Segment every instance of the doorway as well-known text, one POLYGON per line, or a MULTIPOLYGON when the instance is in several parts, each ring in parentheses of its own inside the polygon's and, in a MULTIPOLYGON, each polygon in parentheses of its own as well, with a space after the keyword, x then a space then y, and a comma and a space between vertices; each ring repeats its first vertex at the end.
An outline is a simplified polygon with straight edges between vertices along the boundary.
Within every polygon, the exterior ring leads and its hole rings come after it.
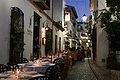
POLYGON ((53 34, 52 31, 53 33, 52 29, 48 28, 48 30, 46 30, 46 40, 45 51, 45 55, 48 56, 51 51, 52 53, 52 44, 53 40, 52 42, 53 35, 52 37, 53 34))
POLYGON ((55 54, 57 51, 57 44, 58 46, 57 41, 58 36, 56 34, 55 37, 55 54))
POLYGON ((40 21, 41 17, 35 12, 34 13, 34 20, 33 24, 34 22, 33 27, 33 57, 38 58, 42 55, 41 54, 40 50, 41 44, 40 45, 41 41, 40 38, 41 40, 40 31, 41 33, 40 26, 40 21))

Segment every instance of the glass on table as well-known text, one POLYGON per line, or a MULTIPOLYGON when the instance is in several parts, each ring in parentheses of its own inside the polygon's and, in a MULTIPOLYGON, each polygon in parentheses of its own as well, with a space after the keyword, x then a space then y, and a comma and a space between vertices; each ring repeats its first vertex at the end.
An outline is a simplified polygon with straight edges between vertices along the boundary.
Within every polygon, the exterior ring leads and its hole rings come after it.
POLYGON ((23 64, 18 64, 19 68, 20 71, 24 70, 23 69, 26 65, 26 63, 21 63, 23 64))

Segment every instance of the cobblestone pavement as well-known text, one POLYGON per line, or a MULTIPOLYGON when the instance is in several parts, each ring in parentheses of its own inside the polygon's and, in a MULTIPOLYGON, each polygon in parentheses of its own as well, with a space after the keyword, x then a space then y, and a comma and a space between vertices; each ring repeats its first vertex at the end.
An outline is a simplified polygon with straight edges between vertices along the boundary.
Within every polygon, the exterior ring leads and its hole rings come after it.
POLYGON ((111 80, 110 77, 110 72, 104 68, 97 67, 94 63, 93 65, 92 62, 90 62, 91 64, 92 69, 94 70, 98 78, 99 79, 96 78, 91 69, 88 63, 88 59, 85 59, 85 62, 79 62, 81 61, 76 62, 76 64, 72 67, 73 68, 69 70, 68 75, 66 79, 67 80, 111 80))
POLYGON ((96 74, 99 79, 100 80, 112 80, 111 77, 110 70, 106 69, 105 67, 101 67, 96 65, 91 62, 90 63, 92 68, 96 74))

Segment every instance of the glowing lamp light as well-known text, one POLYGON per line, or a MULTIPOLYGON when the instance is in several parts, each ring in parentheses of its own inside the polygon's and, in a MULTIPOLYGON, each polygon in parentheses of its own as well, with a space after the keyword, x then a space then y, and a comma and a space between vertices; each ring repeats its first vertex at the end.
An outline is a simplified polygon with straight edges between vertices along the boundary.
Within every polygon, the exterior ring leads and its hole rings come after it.
POLYGON ((45 28, 46 32, 49 28, 47 27, 45 28))
POLYGON ((17 76, 20 72, 19 69, 17 69, 16 72, 17 76))
POLYGON ((39 63, 38 59, 36 62, 37 63, 39 63))
POLYGON ((46 38, 44 38, 44 42, 42 43, 46 44, 46 38))
POLYGON ((87 41, 90 42, 90 40, 87 41))
POLYGON ((84 14, 82 18, 82 19, 85 23, 87 19, 87 16, 84 14))

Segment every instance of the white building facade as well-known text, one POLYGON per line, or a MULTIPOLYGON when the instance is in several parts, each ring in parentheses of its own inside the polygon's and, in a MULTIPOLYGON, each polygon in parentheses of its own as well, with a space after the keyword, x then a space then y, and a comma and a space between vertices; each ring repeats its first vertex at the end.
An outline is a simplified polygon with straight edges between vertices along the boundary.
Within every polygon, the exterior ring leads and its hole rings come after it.
POLYGON ((79 41, 78 38, 78 34, 80 33, 77 32, 78 26, 76 19, 78 18, 78 16, 74 7, 72 6, 66 5, 65 10, 65 25, 64 23, 65 27, 64 25, 66 35, 65 33, 65 42, 69 42, 70 43, 69 46, 71 48, 77 49, 78 45, 77 45, 79 41))
POLYGON ((63 6, 64 1, 63 0, 59 0, 59 1, 61 4, 59 5, 53 5, 53 3, 55 4, 56 2, 53 2, 57 0, 50 0, 50 6, 48 10, 43 10, 38 7, 35 3, 32 2, 30 2, 34 0, 1 0, 0 5, 1 6, 0 9, 0 57, 1 55, 0 62, 1 64, 5 64, 9 62, 10 55, 10 40, 11 18, 11 9, 14 7, 16 7, 22 11, 24 15, 24 44, 25 42, 24 48, 23 57, 27 58, 29 60, 31 55, 33 55, 33 39, 35 31, 34 31, 36 23, 33 21, 37 20, 35 18, 35 14, 39 20, 38 19, 38 24, 39 24, 37 29, 36 29, 38 32, 37 36, 39 37, 39 43, 40 47, 39 56, 45 56, 45 45, 43 45, 42 34, 42 28, 47 25, 52 31, 53 29, 53 35, 52 50, 54 53, 55 47, 55 43, 54 38, 55 40, 55 35, 58 35, 56 36, 61 37, 61 41, 59 41, 61 46, 60 45, 60 50, 63 50, 63 37, 62 32, 63 30, 62 25, 58 27, 56 27, 58 23, 55 22, 61 21, 63 24, 63 11, 64 13, 63 6), (54 22, 55 24, 52 23, 54 22), (55 8, 53 7, 55 6, 55 8), (57 12, 59 13, 56 13, 57 12), (37 30, 38 29, 40 30, 37 30), (57 30, 59 31, 56 31, 57 30))
POLYGON ((101 24, 99 20, 100 19, 97 19, 97 23, 95 20, 95 18, 98 18, 98 16, 99 16, 101 12, 105 9, 107 9, 106 2, 106 0, 90 0, 90 9, 92 12, 92 29, 94 27, 96 31, 95 30, 96 33, 97 34, 92 36, 96 36, 96 46, 95 44, 96 48, 93 54, 95 54, 96 55, 95 60, 96 58, 96 63, 100 66, 106 66, 107 62, 106 64, 109 51, 108 42, 107 34, 104 30, 104 28, 101 28, 101 24))

